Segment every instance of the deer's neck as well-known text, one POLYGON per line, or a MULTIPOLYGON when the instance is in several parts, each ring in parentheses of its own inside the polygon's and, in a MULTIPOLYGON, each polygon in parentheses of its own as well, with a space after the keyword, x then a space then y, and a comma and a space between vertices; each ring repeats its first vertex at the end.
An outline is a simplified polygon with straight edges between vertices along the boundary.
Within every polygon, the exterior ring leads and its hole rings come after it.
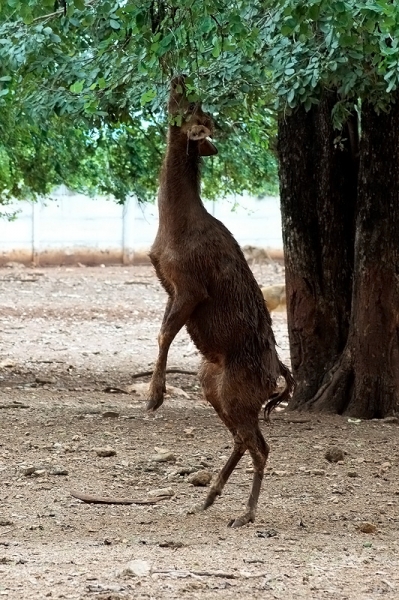
POLYGON ((160 222, 161 226, 164 221, 173 221, 176 226, 180 225, 187 226, 187 220, 192 219, 205 210, 200 197, 200 159, 198 147, 198 142, 189 141, 185 136, 181 134, 180 128, 171 126, 169 130, 166 156, 162 167, 158 202, 160 222))

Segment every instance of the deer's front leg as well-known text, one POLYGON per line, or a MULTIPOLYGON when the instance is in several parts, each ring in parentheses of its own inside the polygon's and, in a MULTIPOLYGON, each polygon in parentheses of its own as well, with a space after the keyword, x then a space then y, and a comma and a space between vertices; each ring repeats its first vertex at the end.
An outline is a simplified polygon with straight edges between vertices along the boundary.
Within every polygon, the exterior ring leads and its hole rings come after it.
POLYGON ((155 411, 162 405, 165 391, 165 375, 168 353, 171 344, 177 334, 185 324, 196 307, 205 297, 204 293, 191 294, 187 292, 183 293, 176 293, 174 297, 169 299, 166 307, 162 325, 158 338, 158 342, 159 350, 158 357, 150 384, 147 406, 147 410, 151 411, 155 411))

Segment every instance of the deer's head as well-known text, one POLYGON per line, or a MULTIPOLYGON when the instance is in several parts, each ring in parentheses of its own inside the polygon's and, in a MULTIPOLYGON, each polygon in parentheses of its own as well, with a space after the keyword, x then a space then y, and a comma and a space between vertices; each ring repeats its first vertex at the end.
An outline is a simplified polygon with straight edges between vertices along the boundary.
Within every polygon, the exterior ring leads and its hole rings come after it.
POLYGON ((169 115, 177 121, 181 123, 180 126, 181 134, 185 136, 191 141, 198 142, 199 152, 201 156, 209 156, 217 154, 217 149, 208 138, 212 136, 213 132, 213 122, 210 116, 202 110, 200 102, 192 102, 187 99, 184 75, 174 78, 171 82, 171 87, 168 108, 169 115))

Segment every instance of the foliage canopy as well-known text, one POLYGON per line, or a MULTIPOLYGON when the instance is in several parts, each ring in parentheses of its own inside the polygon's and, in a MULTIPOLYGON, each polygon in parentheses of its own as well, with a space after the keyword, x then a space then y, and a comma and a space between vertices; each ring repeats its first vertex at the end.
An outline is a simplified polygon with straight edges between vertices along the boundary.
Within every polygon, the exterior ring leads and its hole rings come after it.
POLYGON ((200 97, 216 119, 219 156, 206 163, 204 177, 205 196, 247 190, 258 195, 276 185, 276 163, 269 145, 275 134, 275 111, 281 114, 301 104, 308 110, 320 100, 323 89, 337 89, 340 99, 334 111, 337 126, 360 100, 372 101, 380 110, 385 110, 399 82, 399 5, 391 0, 262 0, 180 0, 170 3, 158 0, 5 0, 0 9, 0 192, 4 198, 45 192, 59 181, 81 189, 111 193, 122 201, 130 191, 145 199, 154 194, 166 130, 164 107, 169 77, 182 72, 189 74, 188 84, 193 99, 200 97))

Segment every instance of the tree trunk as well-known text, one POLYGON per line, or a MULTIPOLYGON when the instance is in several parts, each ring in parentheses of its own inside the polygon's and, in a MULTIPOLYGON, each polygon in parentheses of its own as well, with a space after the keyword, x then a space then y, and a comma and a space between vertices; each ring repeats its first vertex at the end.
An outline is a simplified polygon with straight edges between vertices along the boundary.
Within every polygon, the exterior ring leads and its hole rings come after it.
POLYGON ((346 348, 331 371, 325 384, 308 404, 310 408, 323 411, 336 412, 362 418, 382 418, 395 413, 399 407, 399 145, 398 141, 399 121, 399 93, 390 112, 377 114, 371 105, 364 105, 362 111, 362 137, 360 149, 360 167, 358 193, 358 213, 356 223, 354 281, 350 327, 346 348))
POLYGON ((326 94, 319 105, 306 113, 303 108, 280 120, 278 145, 280 165, 280 186, 285 258, 288 325, 293 373, 297 383, 297 388, 289 408, 300 408, 313 398, 324 383, 324 379, 341 354, 346 344, 349 329, 352 286, 356 197, 358 166, 353 140, 357 134, 357 122, 351 123, 351 137, 347 131, 346 139, 340 138, 332 126, 331 112, 337 99, 335 94, 326 94))

